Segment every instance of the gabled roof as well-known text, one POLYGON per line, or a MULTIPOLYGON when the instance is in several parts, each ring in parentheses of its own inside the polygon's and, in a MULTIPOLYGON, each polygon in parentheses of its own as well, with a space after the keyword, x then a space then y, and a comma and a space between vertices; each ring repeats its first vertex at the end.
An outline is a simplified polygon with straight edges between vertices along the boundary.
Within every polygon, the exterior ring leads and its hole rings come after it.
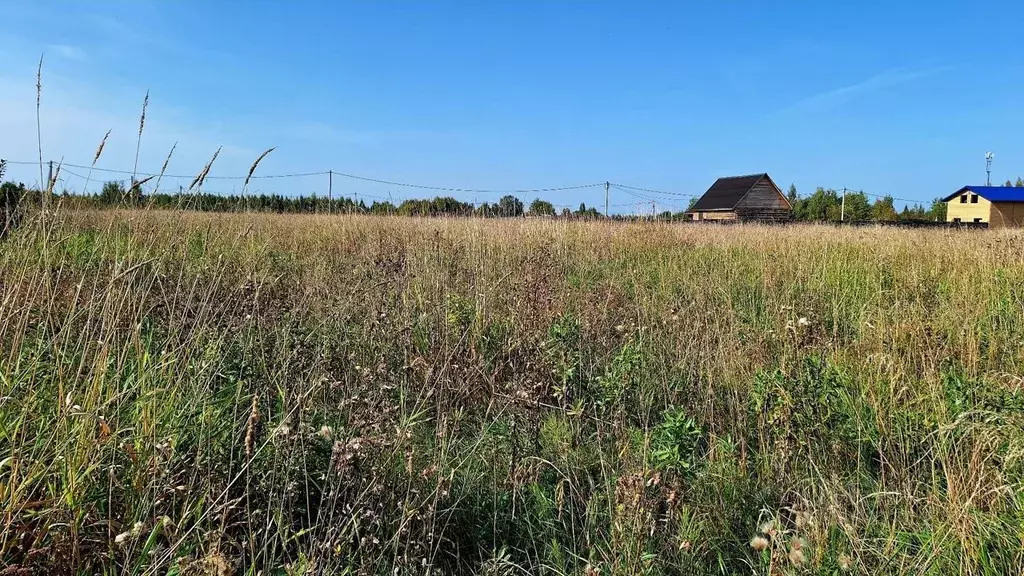
POLYGON ((1024 187, 996 186, 965 186, 942 200, 947 202, 961 195, 966 191, 970 191, 991 202, 1024 202, 1024 187))
POLYGON ((747 193, 762 179, 766 178, 778 189, 771 180, 767 173, 760 173, 751 175, 719 178, 690 209, 689 212, 721 210, 733 210, 747 193))

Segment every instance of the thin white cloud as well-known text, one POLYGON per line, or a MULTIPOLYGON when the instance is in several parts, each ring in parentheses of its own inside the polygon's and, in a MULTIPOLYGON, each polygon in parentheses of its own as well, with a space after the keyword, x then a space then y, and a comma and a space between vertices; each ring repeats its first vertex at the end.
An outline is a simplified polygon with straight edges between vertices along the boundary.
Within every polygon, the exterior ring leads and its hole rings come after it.
POLYGON ((934 67, 925 69, 913 70, 902 68, 889 69, 854 84, 818 93, 802 99, 791 105, 781 109, 776 113, 806 112, 831 108, 847 102, 857 97, 909 83, 947 71, 951 67, 934 67))
POLYGON ((84 62, 89 60, 89 58, 85 51, 76 46, 61 44, 52 44, 47 46, 47 52, 52 53, 63 58, 79 62, 84 62))

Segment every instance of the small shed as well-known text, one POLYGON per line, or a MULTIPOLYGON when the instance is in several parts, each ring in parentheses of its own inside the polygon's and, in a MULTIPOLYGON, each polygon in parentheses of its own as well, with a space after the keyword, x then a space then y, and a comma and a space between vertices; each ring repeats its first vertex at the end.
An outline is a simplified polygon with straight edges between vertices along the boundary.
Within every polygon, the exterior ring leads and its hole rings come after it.
POLYGON ((947 204, 947 221, 955 223, 988 223, 990 228, 1011 227, 1024 226, 1024 188, 1005 186, 966 186, 943 199, 947 204))
POLYGON ((719 178, 687 212, 693 220, 721 220, 770 222, 787 221, 791 219, 792 206, 783 193, 767 173, 719 178))

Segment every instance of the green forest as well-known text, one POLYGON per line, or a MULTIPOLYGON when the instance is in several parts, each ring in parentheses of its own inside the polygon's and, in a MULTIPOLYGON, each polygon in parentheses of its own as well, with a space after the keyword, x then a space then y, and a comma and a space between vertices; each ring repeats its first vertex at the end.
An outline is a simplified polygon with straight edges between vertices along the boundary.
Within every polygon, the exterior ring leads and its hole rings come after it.
MULTIPOLYGON (((574 210, 536 197, 528 204, 514 195, 505 195, 495 202, 470 203, 448 196, 405 200, 397 202, 342 197, 330 198, 314 194, 292 196, 279 194, 229 195, 206 193, 146 193, 137 186, 127 185, 122 181, 108 181, 97 194, 54 193, 65 205, 86 208, 143 207, 162 209, 181 209, 208 212, 327 213, 345 213, 406 216, 451 216, 496 218, 525 216, 600 219, 606 216, 596 207, 582 203, 574 210)), ((945 221, 946 205, 939 197, 926 206, 917 202, 896 207, 896 200, 890 195, 871 195, 858 191, 840 191, 818 187, 811 195, 802 195, 791 185, 786 195, 793 208, 793 219, 797 221, 818 222, 892 222, 903 221, 914 222, 945 221)), ((40 192, 11 181, 2 184, 0 197, 6 206, 13 206, 21 202, 39 202, 40 192)), ((660 212, 646 217, 670 221, 689 219, 684 210, 660 212)), ((611 215, 612 219, 637 219, 632 215, 611 215)), ((1024 179, 1018 178, 1014 184, 1007 180, 1006 185, 1024 186, 1024 179)), ((689 206, 697 202, 694 196, 689 206)))

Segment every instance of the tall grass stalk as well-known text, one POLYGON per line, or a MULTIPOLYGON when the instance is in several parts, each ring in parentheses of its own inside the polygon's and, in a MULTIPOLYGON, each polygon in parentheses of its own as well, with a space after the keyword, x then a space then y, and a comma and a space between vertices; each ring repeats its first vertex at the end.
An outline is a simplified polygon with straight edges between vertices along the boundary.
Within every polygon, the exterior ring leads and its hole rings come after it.
POLYGON ((155 184, 154 187, 154 194, 159 192, 161 180, 164 175, 165 174, 169 164, 177 145, 176 141, 172 146, 167 155, 162 165, 155 184))
POLYGON ((195 189, 197 194, 193 197, 197 197, 201 192, 202 186, 213 164, 216 160, 221 150, 221 147, 218 148, 208 162, 195 177, 186 191, 186 194, 190 194, 195 189))
POLYGON ((208 162, 195 177, 186 191, 191 192, 194 188, 197 192, 201 192, 201 188, 213 164, 216 160, 221 150, 221 147, 218 148, 208 162))
POLYGON ((82 193, 86 195, 88 194, 88 186, 91 179, 91 175, 96 164, 101 156, 108 138, 112 130, 108 130, 101 140, 94 155, 94 157, 90 165, 82 193))
POLYGON ((145 94, 139 121, 139 128, 137 136, 137 145, 132 174, 132 185, 135 186, 137 172, 138 162, 141 146, 141 139, 143 134, 149 99, 149 90, 145 94))
POLYGON ((244 181, 242 193, 244 199, 245 198, 248 184, 260 162, 276 148, 272 147, 266 150, 257 157, 251 166, 244 181))
MULTIPOLYGON (((39 167, 40 179, 39 177, 40 189, 43 185, 46 180, 43 175, 43 159, 41 137, 41 92, 42 88, 41 77, 41 73, 44 55, 41 55, 37 69, 37 80, 36 85, 37 95, 36 109, 37 131, 37 144, 39 167)), ((43 200, 44 206, 47 200, 44 196, 43 200)))

